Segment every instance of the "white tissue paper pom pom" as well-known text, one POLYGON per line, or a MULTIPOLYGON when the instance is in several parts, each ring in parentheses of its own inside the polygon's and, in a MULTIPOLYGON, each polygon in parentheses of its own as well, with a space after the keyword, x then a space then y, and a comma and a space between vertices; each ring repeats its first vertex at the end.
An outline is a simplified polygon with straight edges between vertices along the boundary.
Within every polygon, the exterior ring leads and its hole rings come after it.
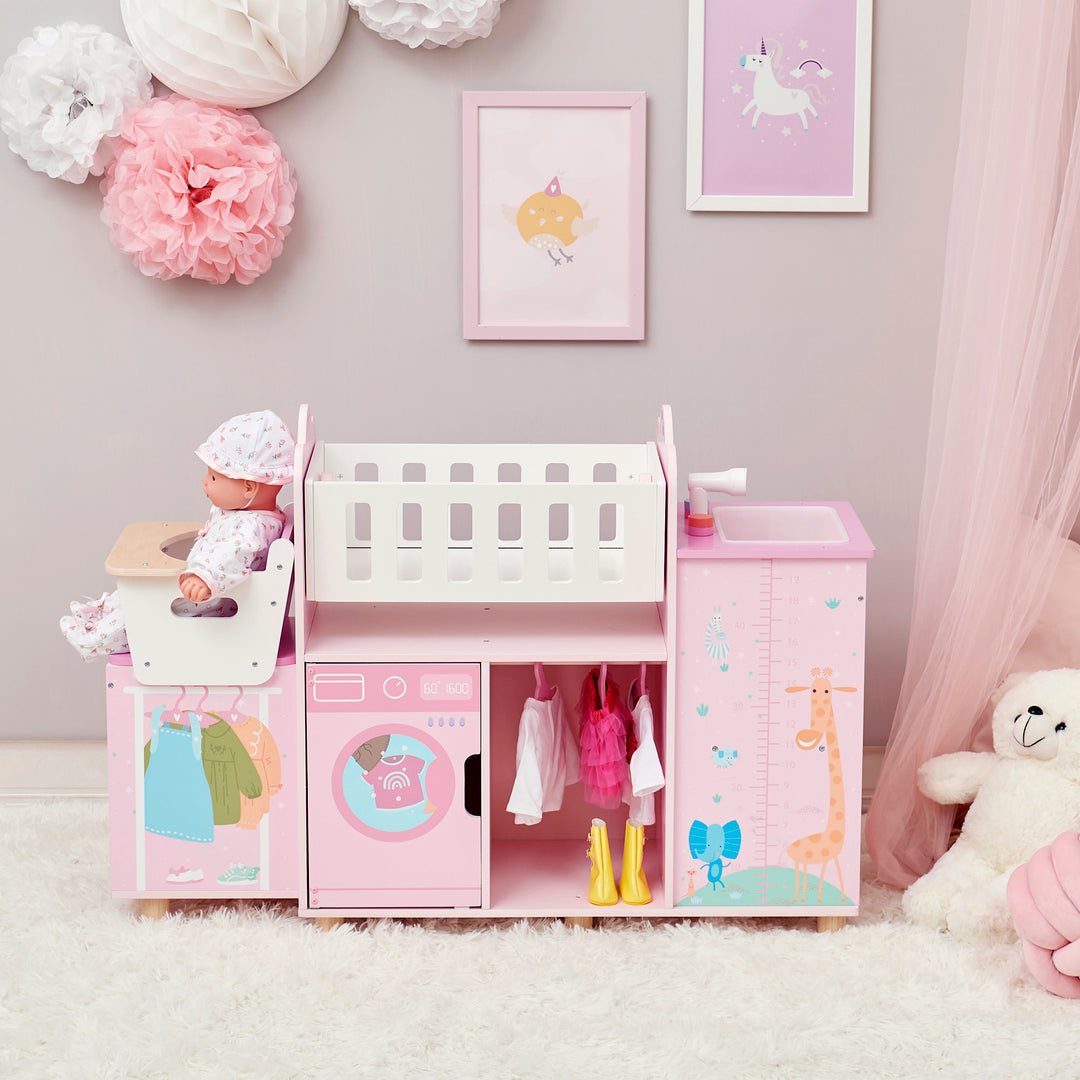
POLYGON ((386 39, 400 42, 411 47, 435 48, 443 45, 455 48, 474 38, 486 38, 499 18, 502 0, 368 0, 349 0, 350 5, 356 9, 362 23, 386 39))
POLYGON ((347 0, 194 0, 121 0, 121 12, 128 37, 153 74, 171 89, 199 102, 237 108, 252 108, 275 102, 295 93, 312 80, 332 57, 341 39, 348 14, 347 0))
POLYGON ((69 21, 58 26, 38 27, 6 62, 0 77, 0 128, 8 137, 10 149, 25 159, 32 169, 75 183, 83 183, 89 174, 101 175, 113 153, 114 137, 120 133, 125 113, 150 99, 153 93, 150 74, 131 45, 98 27, 69 21))

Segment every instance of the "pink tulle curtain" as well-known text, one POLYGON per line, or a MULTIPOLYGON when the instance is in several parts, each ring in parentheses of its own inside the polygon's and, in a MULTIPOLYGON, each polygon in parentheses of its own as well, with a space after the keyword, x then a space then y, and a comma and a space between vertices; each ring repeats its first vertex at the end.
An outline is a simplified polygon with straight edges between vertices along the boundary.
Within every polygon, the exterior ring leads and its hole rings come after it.
MULTIPOLYGON (((1080 209, 1080 4, 1075 0, 972 0, 965 71, 960 140, 953 191, 925 484, 919 528, 914 604, 905 677, 881 774, 866 826, 869 846, 881 879, 902 887, 924 873, 947 847, 955 811, 929 802, 916 791, 918 765, 940 752, 989 747, 985 707, 997 683, 1012 669, 1044 610, 1080 506, 1080 402, 1077 397, 1080 332, 1080 209)), ((1055 643, 1054 660, 1080 666, 1079 641, 1055 643)), ((1080 591, 1069 602, 1080 609, 1080 591)))

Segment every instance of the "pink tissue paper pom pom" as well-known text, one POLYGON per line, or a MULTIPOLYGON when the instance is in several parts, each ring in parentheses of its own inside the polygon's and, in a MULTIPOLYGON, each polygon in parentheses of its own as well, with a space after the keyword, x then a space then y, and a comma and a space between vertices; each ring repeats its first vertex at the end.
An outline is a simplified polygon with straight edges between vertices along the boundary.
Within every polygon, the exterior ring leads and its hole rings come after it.
POLYGON ((241 284, 249 284, 266 271, 282 249, 293 215, 296 186, 293 170, 269 132, 249 113, 198 103, 175 94, 152 100, 126 117, 114 160, 108 165, 101 183, 105 201, 101 215, 116 246, 134 256, 134 263, 144 275, 167 280, 186 275, 221 284, 233 277, 241 284))

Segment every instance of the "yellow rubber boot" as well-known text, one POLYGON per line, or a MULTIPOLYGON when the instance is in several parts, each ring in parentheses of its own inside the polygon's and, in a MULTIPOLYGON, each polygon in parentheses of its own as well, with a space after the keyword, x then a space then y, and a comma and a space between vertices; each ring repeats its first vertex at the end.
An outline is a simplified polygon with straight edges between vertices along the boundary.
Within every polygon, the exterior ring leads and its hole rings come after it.
POLYGON ((626 822, 623 860, 620 884, 621 899, 627 904, 649 904, 652 898, 643 867, 644 843, 644 825, 632 818, 626 822))
POLYGON ((617 903, 618 897, 616 890, 612 865, 606 823, 601 819, 594 817, 590 831, 590 845, 588 854, 592 864, 588 897, 591 904, 608 906, 617 903))

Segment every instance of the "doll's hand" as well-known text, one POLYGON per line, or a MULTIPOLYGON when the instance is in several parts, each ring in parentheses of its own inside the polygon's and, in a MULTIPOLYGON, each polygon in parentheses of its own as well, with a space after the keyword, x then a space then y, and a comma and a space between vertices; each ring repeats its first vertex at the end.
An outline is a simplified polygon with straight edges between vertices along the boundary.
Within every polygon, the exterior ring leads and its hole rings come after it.
POLYGON ((202 602, 210 598, 211 590, 196 574, 188 574, 181 577, 179 585, 181 593, 186 600, 197 603, 202 602))

